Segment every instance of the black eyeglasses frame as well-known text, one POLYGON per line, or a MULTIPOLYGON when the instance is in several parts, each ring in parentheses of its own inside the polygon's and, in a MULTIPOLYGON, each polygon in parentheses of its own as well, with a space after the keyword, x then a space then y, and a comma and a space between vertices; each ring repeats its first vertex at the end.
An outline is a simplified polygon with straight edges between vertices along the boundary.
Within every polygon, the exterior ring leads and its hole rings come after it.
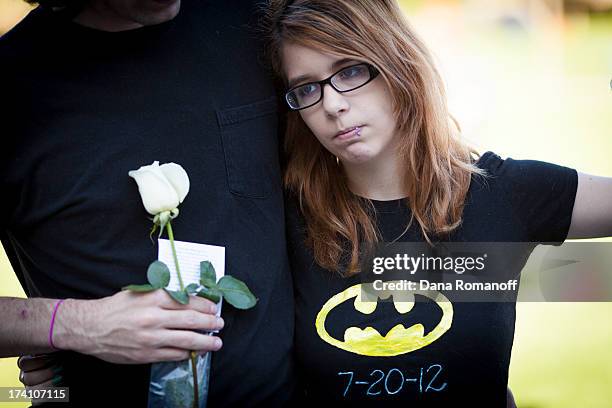
POLYGON ((359 63, 344 67, 340 69, 325 79, 318 81, 313 81, 294 86, 285 92, 285 100, 290 109, 294 111, 302 110, 314 106, 322 100, 324 96, 324 85, 329 84, 337 93, 346 93, 360 88, 366 85, 376 78, 381 73, 377 68, 370 64, 365 62, 361 62, 359 63), (332 78, 344 70, 361 65, 365 65, 369 71, 370 77, 366 82, 356 87, 346 90, 340 90, 332 83, 332 78), (297 108, 292 107, 289 101, 289 94, 295 90, 304 86, 319 83, 321 91, 319 99, 311 104, 303 107, 297 108))

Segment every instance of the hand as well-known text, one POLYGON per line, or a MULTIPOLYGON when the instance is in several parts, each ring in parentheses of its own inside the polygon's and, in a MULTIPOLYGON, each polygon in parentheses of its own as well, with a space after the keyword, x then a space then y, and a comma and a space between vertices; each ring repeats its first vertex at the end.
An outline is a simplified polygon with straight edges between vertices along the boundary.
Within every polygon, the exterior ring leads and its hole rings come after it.
POLYGON ((224 323, 222 318, 215 316, 216 304, 202 297, 190 296, 189 304, 182 305, 175 301, 163 289, 150 292, 142 293, 122 291, 112 296, 96 300, 70 302, 61 306, 68 306, 68 310, 64 310, 66 317, 62 325, 62 310, 57 314, 60 325, 54 335, 56 346, 61 349, 69 349, 93 356, 112 363, 123 364, 142 364, 165 361, 179 361, 188 359, 192 350, 201 353, 220 350, 222 343, 220 338, 211 335, 199 333, 194 330, 209 331, 221 329, 224 323))
MULTIPOLYGON (((17 364, 20 370, 19 380, 26 386, 26 390, 32 390, 51 387, 62 386, 61 367, 54 358, 53 354, 41 354, 37 355, 28 355, 19 357, 17 364)), ((38 405, 42 402, 33 398, 32 406, 38 405)))
POLYGON ((58 385, 61 380, 61 366, 58 365, 52 354, 42 354, 38 355, 28 355, 19 357, 17 364, 20 370, 19 380, 28 388, 51 387, 55 385, 58 385))

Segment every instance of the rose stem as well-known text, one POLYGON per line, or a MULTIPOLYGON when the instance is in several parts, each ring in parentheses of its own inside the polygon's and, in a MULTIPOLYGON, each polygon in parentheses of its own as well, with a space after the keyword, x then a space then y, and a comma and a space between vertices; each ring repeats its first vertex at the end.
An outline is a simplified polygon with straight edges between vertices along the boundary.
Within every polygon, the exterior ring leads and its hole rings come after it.
MULTIPOLYGON (((184 289, 184 285, 181 276, 178 259, 174 243, 174 238, 173 231, 171 226, 171 222, 169 219, 166 226, 170 242, 178 278, 181 291, 185 290, 184 289)), ((191 364, 193 372, 194 392, 194 408, 197 408, 199 405, 199 394, 197 377, 196 352, 191 350, 190 355, 191 364)))

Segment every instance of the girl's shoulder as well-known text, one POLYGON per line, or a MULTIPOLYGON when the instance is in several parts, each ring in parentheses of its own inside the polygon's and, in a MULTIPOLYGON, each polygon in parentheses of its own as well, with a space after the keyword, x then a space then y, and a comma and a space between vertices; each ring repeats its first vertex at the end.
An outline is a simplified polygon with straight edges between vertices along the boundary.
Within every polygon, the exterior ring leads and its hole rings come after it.
POLYGON ((486 181, 504 185, 505 188, 519 188, 525 191, 533 191, 537 193, 544 193, 541 188, 548 190, 556 185, 563 184, 567 184, 569 188, 575 183, 577 187, 577 172, 575 169, 549 162, 531 159, 515 159, 511 157, 503 158, 499 155, 491 151, 487 151, 481 155, 474 164, 487 172, 486 181))
POLYGON ((500 207, 509 208, 518 222, 524 226, 530 240, 540 242, 563 242, 569 227, 578 184, 578 174, 575 169, 540 160, 504 158, 493 152, 487 151, 474 163, 480 168, 486 170, 487 176, 473 175, 468 200, 484 212, 493 213, 501 211, 500 207), (493 203, 495 208, 491 208, 493 203))

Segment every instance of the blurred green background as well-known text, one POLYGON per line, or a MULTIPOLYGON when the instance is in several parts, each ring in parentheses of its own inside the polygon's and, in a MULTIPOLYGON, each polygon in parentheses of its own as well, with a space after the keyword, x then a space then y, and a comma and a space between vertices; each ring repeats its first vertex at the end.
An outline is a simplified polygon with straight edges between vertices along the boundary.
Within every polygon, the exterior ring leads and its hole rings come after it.
MULTIPOLYGON (((437 60, 446 83, 451 111, 461 123, 465 137, 482 151, 492 150, 504 157, 537 159, 565 165, 587 173, 612 176, 612 92, 609 87, 612 73, 612 0, 435 0, 421 1, 399 0, 412 24, 429 45, 437 60)), ((612 303, 519 303, 517 307, 516 332, 510 371, 510 385, 520 408, 612 407, 612 303)), ((0 0, 0 34, 11 28, 30 8, 20 0, 0 0)), ((2 251, 0 255, 0 296, 25 296, 2 251)), ((0 386, 19 386, 15 359, 0 359, 0 386)), ((18 408, 28 404, 9 404, 18 408)))

